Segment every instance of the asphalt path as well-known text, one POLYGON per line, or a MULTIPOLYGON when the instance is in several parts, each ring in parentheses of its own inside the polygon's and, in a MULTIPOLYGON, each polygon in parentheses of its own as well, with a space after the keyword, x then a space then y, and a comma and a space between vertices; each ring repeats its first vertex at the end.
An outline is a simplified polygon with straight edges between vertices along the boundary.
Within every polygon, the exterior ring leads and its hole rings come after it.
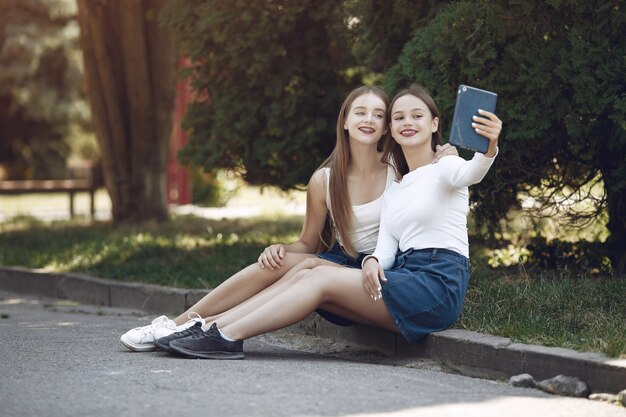
POLYGON ((505 383, 466 377, 448 373, 432 362, 399 363, 392 358, 383 358, 317 338, 298 336, 285 332, 255 338, 245 342, 246 359, 230 361, 190 359, 172 356, 162 352, 139 353, 127 351, 119 342, 119 336, 128 329, 146 323, 150 318, 137 311, 80 305, 66 301, 38 298, 0 292, 0 416, 151 416, 397 416, 510 416, 625 417, 626 409, 614 405, 583 399, 551 396, 537 390, 511 387, 505 383))

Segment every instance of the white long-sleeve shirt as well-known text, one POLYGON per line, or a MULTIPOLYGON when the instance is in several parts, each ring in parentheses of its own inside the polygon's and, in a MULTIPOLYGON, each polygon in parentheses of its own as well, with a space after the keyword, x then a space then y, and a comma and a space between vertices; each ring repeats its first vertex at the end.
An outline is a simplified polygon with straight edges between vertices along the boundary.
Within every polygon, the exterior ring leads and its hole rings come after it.
POLYGON ((405 251, 411 248, 415 249, 436 248, 448 249, 469 257, 469 249, 467 227, 467 215, 469 207, 468 186, 479 182, 484 178, 496 157, 490 158, 476 152, 472 160, 467 161, 457 156, 449 156, 441 159, 435 164, 426 165, 406 174, 400 182, 395 182, 388 187, 383 196, 380 230, 376 248, 371 256, 376 257, 383 269, 389 269, 393 266, 397 250, 405 251))

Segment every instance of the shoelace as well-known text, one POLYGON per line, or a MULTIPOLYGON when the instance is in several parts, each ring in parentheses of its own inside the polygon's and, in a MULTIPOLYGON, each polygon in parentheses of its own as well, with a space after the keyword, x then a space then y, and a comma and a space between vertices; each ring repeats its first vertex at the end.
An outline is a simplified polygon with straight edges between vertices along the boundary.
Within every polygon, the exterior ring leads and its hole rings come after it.
POLYGON ((210 335, 206 332, 202 331, 204 332, 193 333, 191 336, 192 339, 199 339, 207 337, 208 337, 212 336, 210 335))
POLYGON ((178 331, 182 331, 194 325, 189 326, 190 322, 194 323, 199 322, 203 323, 204 322, 202 318, 198 313, 194 312, 189 312, 187 315, 189 320, 182 325, 181 326, 177 326, 178 328, 183 327, 185 327, 182 329, 178 331))
POLYGON ((199 332, 202 333, 204 332, 201 327, 202 326, 197 326, 193 325, 193 326, 175 333, 172 335, 177 337, 189 336, 193 336, 199 332))
POLYGON ((153 320, 151 324, 146 326, 141 326, 134 329, 135 330, 143 332, 145 334, 147 334, 155 329, 159 327, 161 327, 170 320, 170 319, 165 316, 160 316, 153 320))
POLYGON ((217 327, 214 323, 209 329, 205 331, 203 329, 202 331, 197 333, 194 333, 190 336, 194 339, 198 339, 207 337, 211 337, 215 338, 215 333, 218 332, 217 327))
POLYGON ((202 320, 202 317, 196 312, 192 311, 187 314, 189 321, 195 321, 202 320))

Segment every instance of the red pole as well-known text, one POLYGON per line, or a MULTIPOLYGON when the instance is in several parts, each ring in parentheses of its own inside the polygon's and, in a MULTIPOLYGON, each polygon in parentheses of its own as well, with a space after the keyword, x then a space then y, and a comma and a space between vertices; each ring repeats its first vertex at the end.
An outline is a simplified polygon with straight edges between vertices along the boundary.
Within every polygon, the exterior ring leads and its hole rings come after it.
MULTIPOLYGON (((191 92, 188 78, 177 82, 176 93, 176 99, 173 117, 173 125, 168 154, 167 185, 168 204, 175 204, 182 205, 191 203, 191 188, 190 173, 188 168, 181 165, 177 157, 179 150, 187 143, 187 134, 181 129, 181 123, 186 111, 191 98, 191 92)), ((178 65, 180 69, 189 65, 189 60, 186 58, 180 58, 178 65)))

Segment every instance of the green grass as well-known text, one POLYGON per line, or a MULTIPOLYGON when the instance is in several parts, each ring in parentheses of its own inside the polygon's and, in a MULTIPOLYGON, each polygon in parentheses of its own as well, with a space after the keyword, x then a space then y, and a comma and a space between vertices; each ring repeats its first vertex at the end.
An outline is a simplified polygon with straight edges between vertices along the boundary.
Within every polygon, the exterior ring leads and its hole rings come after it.
POLYGON ((155 224, 114 226, 108 223, 85 223, 61 221, 45 223, 26 218, 20 218, 0 224, 0 266, 21 266, 52 271, 79 272, 125 281, 132 281, 187 288, 212 288, 234 273, 255 261, 262 249, 271 243, 297 240, 302 220, 300 216, 283 216, 280 222, 267 218, 226 220, 209 220, 192 217, 179 217, 166 224, 155 224))
MULTIPOLYGON (((187 216, 174 218, 168 224, 154 224, 114 226, 110 223, 79 221, 40 222, 23 216, 0 224, 0 265, 34 268, 52 271, 72 271, 124 281, 132 281, 187 288, 209 288, 217 285, 232 274, 256 260, 261 250, 270 243, 294 241, 299 233, 303 216, 280 215, 259 218, 228 220, 210 220, 187 216)), ((626 357, 626 333, 624 322, 626 315, 626 278, 547 271, 535 267, 528 271, 512 268, 489 269, 486 259, 473 254, 472 262, 478 265, 473 272, 463 312, 456 327, 509 337, 514 341, 605 353, 613 357, 626 357)), ((474 253, 481 253, 480 248, 474 248, 474 253)))
POLYGON ((570 348, 581 351, 601 352, 613 357, 626 357, 626 278, 577 275, 552 271, 535 271, 529 275, 522 271, 511 273, 507 271, 478 268, 473 274, 461 317, 456 327, 509 337, 518 342, 570 348))

